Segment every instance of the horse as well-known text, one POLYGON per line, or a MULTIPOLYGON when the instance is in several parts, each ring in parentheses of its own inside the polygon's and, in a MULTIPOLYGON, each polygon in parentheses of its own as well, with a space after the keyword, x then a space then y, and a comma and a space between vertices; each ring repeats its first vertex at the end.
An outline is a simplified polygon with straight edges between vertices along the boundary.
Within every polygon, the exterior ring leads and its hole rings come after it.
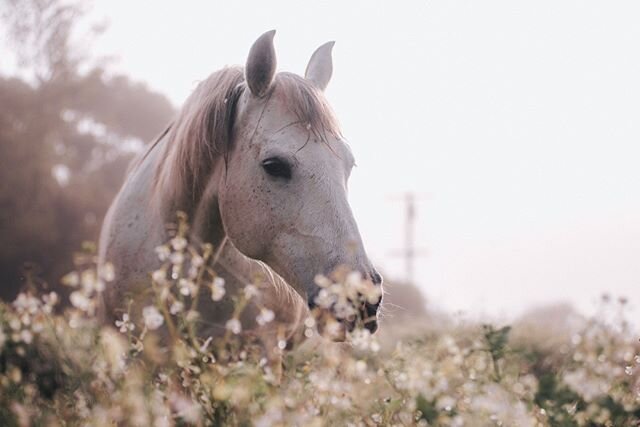
MULTIPOLYGON (((273 325, 287 325, 287 338, 298 330, 320 291, 316 274, 328 274, 339 266, 345 266, 381 289, 382 278, 369 260, 347 199, 347 183, 355 160, 343 137, 336 118, 324 95, 333 71, 331 54, 333 41, 322 45, 312 55, 303 77, 287 72, 276 72, 276 56, 273 42, 275 31, 269 31, 258 38, 250 48, 245 67, 224 67, 199 83, 174 120, 156 140, 133 161, 122 186, 106 214, 99 241, 99 264, 112 263, 116 278, 104 290, 102 308, 104 320, 112 323, 126 307, 128 299, 142 306, 150 286, 149 274, 161 264, 153 250, 170 238, 166 225, 175 220, 176 211, 184 212, 190 220, 189 238, 195 242, 208 242, 216 249, 215 272, 226 281, 226 293, 222 301, 213 303, 210 298, 200 298, 202 335, 219 335, 234 308, 232 298, 259 273, 269 282, 260 299, 246 309, 242 319, 243 329, 260 329, 255 320, 258 306, 269 307, 275 314, 273 325)), ((373 333, 377 328, 381 295, 377 301, 370 301, 360 307, 368 329, 373 333)))

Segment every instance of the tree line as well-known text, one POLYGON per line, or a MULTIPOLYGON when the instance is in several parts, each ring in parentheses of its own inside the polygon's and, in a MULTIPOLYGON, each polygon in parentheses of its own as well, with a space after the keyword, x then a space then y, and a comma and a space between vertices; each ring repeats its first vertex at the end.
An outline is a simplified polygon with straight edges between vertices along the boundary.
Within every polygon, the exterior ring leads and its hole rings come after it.
POLYGON ((1 31, 18 63, 18 72, 10 75, 0 62, 0 298, 12 298, 28 281, 43 280, 55 287, 61 275, 72 269, 72 254, 86 241, 97 241, 103 216, 121 184, 128 164, 137 150, 165 127, 174 114, 174 108, 166 97, 123 75, 112 75, 104 64, 87 57, 72 44, 72 35, 86 12, 79 4, 54 0, 0 0, 1 31))

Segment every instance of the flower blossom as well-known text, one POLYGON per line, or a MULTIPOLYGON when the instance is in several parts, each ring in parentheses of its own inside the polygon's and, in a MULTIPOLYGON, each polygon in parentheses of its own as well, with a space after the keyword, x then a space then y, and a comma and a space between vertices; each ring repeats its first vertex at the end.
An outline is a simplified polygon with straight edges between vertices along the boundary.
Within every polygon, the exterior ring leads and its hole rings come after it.
POLYGON ((150 330, 155 330, 159 328, 164 323, 164 319, 162 315, 155 306, 148 306, 143 309, 143 316, 146 327, 150 330))

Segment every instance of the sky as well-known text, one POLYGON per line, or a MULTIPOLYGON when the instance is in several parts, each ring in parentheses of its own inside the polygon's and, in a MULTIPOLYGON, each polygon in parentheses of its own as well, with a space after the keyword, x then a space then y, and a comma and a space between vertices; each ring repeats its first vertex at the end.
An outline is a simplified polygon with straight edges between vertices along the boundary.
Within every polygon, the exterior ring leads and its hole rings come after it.
POLYGON ((640 305, 640 23, 640 1, 476 1, 442 0, 393 2, 371 1, 180 1, 96 1, 90 16, 108 23, 108 30, 91 45, 91 55, 112 57, 111 69, 144 81, 180 106, 198 82, 223 65, 244 64, 250 45, 261 33, 275 28, 278 69, 302 73, 314 48, 329 40, 335 40, 333 78, 326 92, 358 162, 349 186, 350 201, 371 259, 390 278, 404 278, 403 260, 392 253, 403 246, 404 206, 399 196, 410 191, 418 196, 415 243, 424 250, 416 262, 416 282, 430 303, 450 311, 461 311, 475 315, 512 316, 537 305, 566 301, 585 312, 592 312, 602 292, 626 297, 640 305))

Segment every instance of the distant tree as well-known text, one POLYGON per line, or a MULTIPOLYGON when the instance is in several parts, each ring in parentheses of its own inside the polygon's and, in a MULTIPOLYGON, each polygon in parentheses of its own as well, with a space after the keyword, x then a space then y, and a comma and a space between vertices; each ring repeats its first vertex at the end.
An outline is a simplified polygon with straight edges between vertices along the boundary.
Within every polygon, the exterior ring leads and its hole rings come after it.
POLYGON ((101 66, 90 66, 81 51, 72 46, 71 35, 84 11, 78 4, 60 0, 0 0, 0 13, 9 39, 22 67, 21 77, 3 77, 0 68, 0 237, 0 298, 12 298, 24 280, 23 263, 31 261, 39 266, 40 274, 52 284, 71 267, 71 254, 85 240, 96 240, 103 215, 119 187, 135 147, 140 147, 162 129, 175 113, 167 98, 124 76, 109 76, 101 66))
POLYGON ((572 337, 577 331, 584 327, 586 320, 570 303, 560 303, 530 308, 513 322, 512 346, 534 352, 539 355, 538 360, 542 362, 551 362, 544 357, 548 356, 558 357, 558 349, 569 344, 572 337))

